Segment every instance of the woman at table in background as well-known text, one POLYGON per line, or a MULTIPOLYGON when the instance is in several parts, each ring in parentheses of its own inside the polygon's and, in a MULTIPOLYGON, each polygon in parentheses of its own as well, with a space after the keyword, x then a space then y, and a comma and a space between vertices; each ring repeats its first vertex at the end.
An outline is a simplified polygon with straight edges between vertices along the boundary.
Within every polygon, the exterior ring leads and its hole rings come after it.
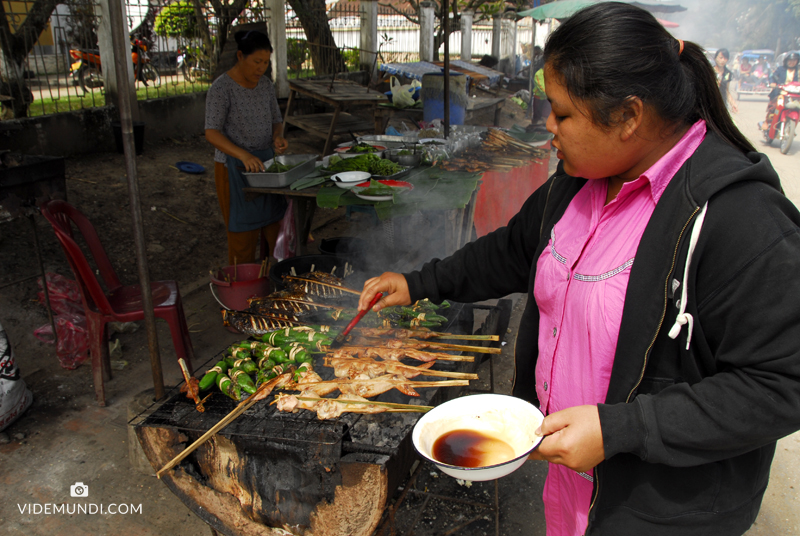
MULTIPOLYGON (((279 223, 285 212, 286 202, 281 195, 263 195, 248 202, 242 189, 248 185, 241 171, 255 172, 264 170, 263 162, 285 152, 289 145, 283 136, 282 118, 273 84, 265 74, 270 64, 272 47, 268 36, 258 31, 241 31, 234 34, 238 47, 236 65, 215 80, 207 93, 205 125, 205 137, 215 148, 215 179, 219 202, 227 230, 229 264, 254 262, 260 233, 264 232, 271 257, 278 234, 279 223)), ((266 258, 265 252, 261 252, 262 257, 266 258)))
POLYGON ((548 536, 742 535, 755 520, 766 488, 777 439, 800 429, 800 213, 782 194, 779 179, 765 155, 757 153, 731 120, 701 46, 673 38, 649 12, 628 4, 598 3, 571 16, 550 35, 545 50, 546 91, 553 108, 547 123, 561 162, 555 174, 533 194, 507 226, 469 244, 445 260, 434 259, 417 271, 406 274, 385 273, 366 282, 358 306, 363 309, 378 291, 387 293, 375 307, 407 304, 424 297, 472 302, 528 291, 516 341, 514 395, 538 404, 546 416, 540 431, 545 437, 531 458, 550 461, 543 497, 548 536))

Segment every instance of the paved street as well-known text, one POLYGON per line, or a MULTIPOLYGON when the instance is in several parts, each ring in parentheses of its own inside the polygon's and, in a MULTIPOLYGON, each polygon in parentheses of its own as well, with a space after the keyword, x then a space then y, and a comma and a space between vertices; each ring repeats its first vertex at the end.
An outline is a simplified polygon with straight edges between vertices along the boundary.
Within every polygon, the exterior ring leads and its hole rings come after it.
MULTIPOLYGON (((800 511, 797 507, 800 500, 800 440, 800 431, 780 441, 772 467, 770 482, 760 513, 754 526, 747 532, 747 536, 771 536, 800 534, 800 511)), ((765 145, 757 124, 764 119, 767 101, 766 97, 743 96, 738 103, 739 112, 734 114, 734 118, 740 129, 751 141, 757 150, 766 154, 781 178, 787 196, 800 208, 800 139, 796 139, 787 155, 780 154, 779 143, 773 142, 772 146, 765 145)))

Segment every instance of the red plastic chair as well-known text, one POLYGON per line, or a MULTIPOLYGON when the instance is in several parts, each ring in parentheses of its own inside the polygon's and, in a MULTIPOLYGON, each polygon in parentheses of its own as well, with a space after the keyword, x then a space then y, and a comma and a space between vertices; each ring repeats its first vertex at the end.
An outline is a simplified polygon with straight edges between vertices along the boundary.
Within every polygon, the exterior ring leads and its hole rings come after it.
MULTIPOLYGON (((92 363, 92 372, 98 405, 105 406, 104 381, 111 380, 107 323, 144 320, 141 286, 137 285, 122 285, 111 264, 92 224, 79 210, 64 201, 52 200, 40 208, 43 215, 51 224, 68 260, 73 273, 79 285, 86 316, 89 335, 89 347, 92 363), (73 236, 73 224, 82 236, 90 252, 99 273, 99 278, 73 236)), ((185 318, 180 295, 176 281, 150 282, 155 316, 166 321, 170 329, 177 358, 183 358, 192 373, 193 350, 185 318)))

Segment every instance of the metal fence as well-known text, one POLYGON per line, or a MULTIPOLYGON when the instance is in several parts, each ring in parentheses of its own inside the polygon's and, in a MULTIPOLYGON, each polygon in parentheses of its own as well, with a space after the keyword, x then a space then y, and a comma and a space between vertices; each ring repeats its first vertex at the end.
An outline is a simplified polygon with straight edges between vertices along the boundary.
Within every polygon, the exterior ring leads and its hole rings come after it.
MULTIPOLYGON (((204 91, 208 88, 224 36, 220 34, 220 27, 251 22, 267 22, 272 14, 261 0, 251 0, 227 11, 214 11, 210 4, 197 11, 191 0, 127 0, 126 17, 132 40, 132 60, 138 60, 135 66, 137 95, 139 99, 150 99, 204 91)), ((29 102, 28 116, 34 116, 105 105, 104 85, 98 51, 98 30, 103 23, 96 0, 67 0, 57 6, 35 44, 25 43, 25 48, 31 50, 22 65, 22 72, 15 71, 8 57, 0 57, 0 94, 21 96, 29 102)), ((298 14, 286 3, 285 12, 289 73, 289 77, 305 77, 314 75, 312 56, 315 50, 339 48, 346 70, 359 69, 361 17, 359 3, 340 1, 327 7, 325 13, 298 14), (327 19, 333 42, 326 45, 310 44, 300 20, 308 16, 327 19)), ((378 5, 378 46, 377 57, 379 63, 419 61, 420 36, 418 14, 413 11, 399 11, 388 6, 378 5)), ((472 58, 492 53, 492 21, 476 21, 473 26, 472 58)), ((6 15, 13 34, 20 28, 31 4, 23 2, 5 2, 6 15)), ((454 60, 461 55, 461 31, 453 31, 450 37, 450 55, 454 60)), ((520 53, 521 45, 530 41, 530 27, 523 23, 517 28, 516 53, 520 53)), ((3 103, 4 115, 9 116, 10 104, 6 98, 3 103)))

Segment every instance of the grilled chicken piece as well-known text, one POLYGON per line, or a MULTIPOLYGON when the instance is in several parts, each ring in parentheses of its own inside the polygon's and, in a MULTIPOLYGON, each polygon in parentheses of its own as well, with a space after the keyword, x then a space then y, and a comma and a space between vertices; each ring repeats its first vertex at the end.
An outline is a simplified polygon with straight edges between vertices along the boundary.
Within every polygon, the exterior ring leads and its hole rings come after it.
POLYGON ((327 399, 319 402, 316 408, 317 418, 321 420, 336 418, 345 412, 370 414, 379 413, 386 411, 386 407, 372 405, 368 403, 369 401, 362 397, 351 394, 343 394, 337 399, 327 399), (364 404, 344 404, 336 400, 350 400, 364 402, 364 404))
POLYGON ((377 396, 394 388, 409 396, 419 397, 419 395, 411 386, 407 381, 407 378, 397 374, 387 374, 373 379, 369 379, 362 382, 355 382, 343 383, 339 385, 339 390, 344 394, 352 394, 367 398, 377 396))
POLYGON ((385 374, 397 374, 410 379, 425 373, 427 369, 431 368, 435 362, 429 362, 417 367, 406 366, 396 362, 380 362, 369 359, 359 359, 352 356, 350 357, 334 357, 330 359, 330 364, 334 369, 335 376, 339 378, 354 378, 363 374, 370 378, 376 378, 385 374))

